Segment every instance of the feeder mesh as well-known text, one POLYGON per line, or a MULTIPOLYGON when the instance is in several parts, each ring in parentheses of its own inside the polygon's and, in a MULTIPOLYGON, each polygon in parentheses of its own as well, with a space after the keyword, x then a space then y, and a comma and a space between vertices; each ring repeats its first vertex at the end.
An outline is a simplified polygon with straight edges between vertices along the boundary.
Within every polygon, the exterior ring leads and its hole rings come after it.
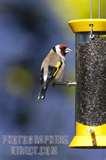
POLYGON ((106 123, 106 41, 99 37, 97 37, 93 39, 86 43, 82 43, 78 44, 77 49, 77 59, 76 74, 77 86, 76 91, 77 92, 76 99, 76 119, 77 121, 87 125, 100 125, 106 123))

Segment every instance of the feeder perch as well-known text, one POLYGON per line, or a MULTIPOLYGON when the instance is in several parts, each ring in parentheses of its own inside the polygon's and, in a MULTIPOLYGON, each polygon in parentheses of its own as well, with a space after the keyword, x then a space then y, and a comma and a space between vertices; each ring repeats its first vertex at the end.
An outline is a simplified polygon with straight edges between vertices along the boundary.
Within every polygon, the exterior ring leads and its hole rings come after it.
POLYGON ((84 148, 89 147, 93 148, 106 147, 106 19, 82 19, 78 20, 73 20, 69 21, 69 25, 71 29, 75 34, 76 48, 76 90, 75 121, 75 136, 69 145, 69 147, 76 147, 80 148, 80 147, 84 148))

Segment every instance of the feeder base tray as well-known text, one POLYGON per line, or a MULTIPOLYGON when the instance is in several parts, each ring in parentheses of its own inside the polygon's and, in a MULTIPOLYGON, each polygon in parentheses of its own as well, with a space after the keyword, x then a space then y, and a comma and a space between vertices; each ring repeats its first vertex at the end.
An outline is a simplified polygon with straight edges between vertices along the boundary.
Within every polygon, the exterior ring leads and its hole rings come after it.
POLYGON ((97 145, 93 145, 92 140, 90 136, 75 136, 72 141, 69 145, 69 147, 74 148, 106 148, 106 136, 96 136, 97 145))
POLYGON ((73 139, 69 145, 69 147, 76 148, 106 148, 106 124, 104 124, 97 126, 90 126, 77 122, 76 123, 76 135, 73 139))

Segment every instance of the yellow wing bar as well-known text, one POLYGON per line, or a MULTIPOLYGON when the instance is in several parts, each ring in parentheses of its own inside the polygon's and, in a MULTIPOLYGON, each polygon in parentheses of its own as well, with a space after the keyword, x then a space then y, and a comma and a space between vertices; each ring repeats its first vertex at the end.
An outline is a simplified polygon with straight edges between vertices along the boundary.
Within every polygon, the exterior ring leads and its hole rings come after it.
POLYGON ((55 66, 57 69, 53 76, 55 77, 60 68, 62 64, 62 62, 60 61, 58 61, 55 66))

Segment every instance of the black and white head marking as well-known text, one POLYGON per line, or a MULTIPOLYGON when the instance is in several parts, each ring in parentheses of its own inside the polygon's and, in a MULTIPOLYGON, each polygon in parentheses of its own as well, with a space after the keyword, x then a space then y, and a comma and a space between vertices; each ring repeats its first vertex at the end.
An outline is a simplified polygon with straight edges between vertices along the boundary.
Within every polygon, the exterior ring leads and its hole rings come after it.
POLYGON ((60 45, 57 45, 55 46, 56 52, 62 59, 63 60, 65 60, 65 58, 61 53, 60 45))

